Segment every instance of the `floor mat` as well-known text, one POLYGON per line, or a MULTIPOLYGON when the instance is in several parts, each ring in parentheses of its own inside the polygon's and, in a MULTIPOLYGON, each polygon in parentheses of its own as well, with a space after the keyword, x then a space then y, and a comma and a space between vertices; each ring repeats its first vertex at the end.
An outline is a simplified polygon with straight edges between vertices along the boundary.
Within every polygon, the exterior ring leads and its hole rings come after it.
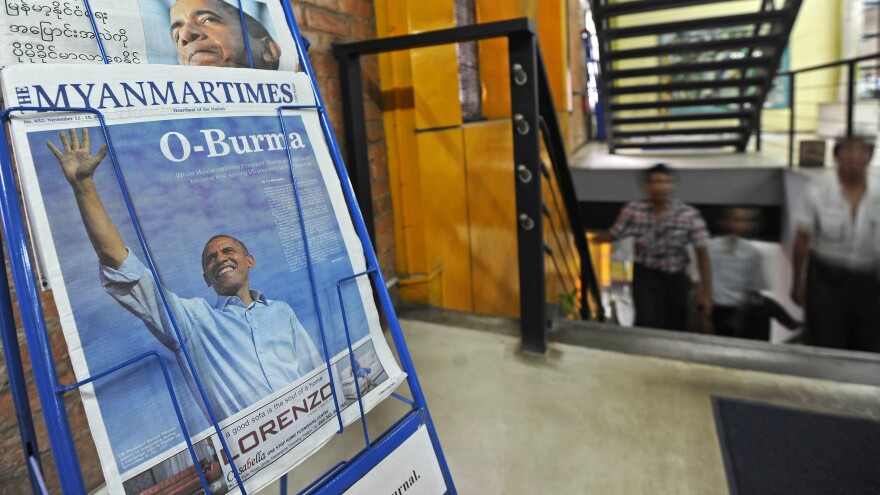
POLYGON ((789 494, 808 495, 848 494, 880 494, 880 423, 868 420, 823 414, 725 398, 713 397, 717 427, 731 495, 789 494))

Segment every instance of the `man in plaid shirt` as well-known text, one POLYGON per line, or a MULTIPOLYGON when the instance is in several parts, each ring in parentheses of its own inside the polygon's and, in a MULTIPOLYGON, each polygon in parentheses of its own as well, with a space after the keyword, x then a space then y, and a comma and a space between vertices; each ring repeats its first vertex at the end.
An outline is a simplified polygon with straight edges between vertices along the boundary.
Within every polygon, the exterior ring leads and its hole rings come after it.
POLYGON ((658 164, 646 170, 643 176, 643 183, 647 196, 644 200, 630 202, 622 210, 617 220, 610 230, 599 234, 599 242, 609 242, 631 236, 635 238, 635 264, 633 286, 633 297, 636 315, 635 326, 684 331, 689 303, 690 279, 687 273, 689 258, 687 247, 692 244, 695 250, 701 282, 696 301, 699 312, 708 319, 712 310, 711 279, 711 270, 706 246, 709 236, 705 223, 698 210, 673 197, 675 183, 672 171, 666 165, 658 164))

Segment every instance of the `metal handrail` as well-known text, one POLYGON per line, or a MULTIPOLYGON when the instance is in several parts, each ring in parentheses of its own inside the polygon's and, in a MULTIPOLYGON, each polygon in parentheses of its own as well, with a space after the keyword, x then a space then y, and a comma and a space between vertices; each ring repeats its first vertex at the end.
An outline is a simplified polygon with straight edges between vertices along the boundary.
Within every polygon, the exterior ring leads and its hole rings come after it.
POLYGON ((850 58, 814 66, 793 70, 778 72, 776 77, 781 77, 830 68, 862 62, 868 60, 876 59, 880 58, 880 52, 878 52, 873 54, 850 58))
POLYGON ((847 67, 846 124, 846 137, 852 137, 855 131, 854 108, 856 100, 855 87, 856 70, 859 63, 871 60, 880 59, 880 52, 877 53, 849 58, 795 70, 779 72, 776 77, 787 77, 789 81, 788 102, 789 118, 788 141, 788 167, 793 169, 796 140, 796 136, 799 132, 796 123, 797 118, 796 87, 797 75, 810 72, 840 67, 847 67))
MULTIPOLYGON (((349 146, 348 168, 367 225, 372 232, 372 200, 361 75, 360 57, 364 55, 493 38, 507 38, 512 72, 511 90, 516 186, 520 284, 521 325, 524 349, 540 352, 546 351, 546 304, 540 182, 531 179, 541 174, 539 152, 540 134, 545 134, 549 151, 557 155, 565 153, 555 112, 535 30, 528 18, 522 18, 344 44, 334 45, 334 53, 339 63, 344 109, 346 140, 349 146)), ((585 294, 592 293, 600 320, 604 315, 584 230, 578 228, 583 225, 566 160, 554 160, 554 170, 581 260, 582 315, 589 315, 589 306, 585 294)))

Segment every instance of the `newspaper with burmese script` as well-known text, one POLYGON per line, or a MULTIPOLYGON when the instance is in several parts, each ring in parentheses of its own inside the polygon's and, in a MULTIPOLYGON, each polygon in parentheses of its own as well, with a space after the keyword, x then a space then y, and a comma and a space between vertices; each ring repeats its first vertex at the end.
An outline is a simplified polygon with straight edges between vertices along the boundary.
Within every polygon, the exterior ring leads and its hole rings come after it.
POLYGON ((251 494, 284 474, 330 439, 341 426, 360 418, 360 403, 369 411, 405 379, 382 334, 360 238, 356 234, 322 130, 308 78, 301 73, 187 66, 164 74, 146 66, 100 65, 87 72, 56 66, 14 65, 2 69, 4 102, 11 109, 9 127, 25 205, 42 268, 51 285, 77 380, 83 380, 131 359, 133 364, 79 389, 110 493, 130 494, 195 493, 207 483, 211 494, 239 493, 237 473, 251 494), (124 245, 124 261, 117 261, 101 241, 91 241, 113 232, 114 226, 124 245), (88 209, 96 196, 107 219, 87 227, 88 209), (220 436, 209 419, 212 414, 220 424, 220 436))
POLYGON ((261 68, 265 58, 271 59, 271 69, 295 71, 298 64, 297 50, 280 0, 90 0, 87 5, 84 0, 2 0, 2 14, 0 18, 0 66, 15 64, 43 64, 106 63, 115 64, 137 65, 152 64, 232 66, 261 68), (247 59, 246 48, 250 48, 252 58, 247 59), (267 56, 264 49, 268 46, 273 49, 267 56), (99 46, 99 39, 104 49, 103 55, 99 46))

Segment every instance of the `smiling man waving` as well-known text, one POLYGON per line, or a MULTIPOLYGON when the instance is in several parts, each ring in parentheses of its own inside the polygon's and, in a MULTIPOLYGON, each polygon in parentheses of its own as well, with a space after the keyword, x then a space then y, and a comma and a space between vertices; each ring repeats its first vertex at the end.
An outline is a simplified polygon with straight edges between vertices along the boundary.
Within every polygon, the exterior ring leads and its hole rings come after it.
POLYGON ((287 303, 268 299, 249 285, 249 273, 256 265, 255 258, 241 241, 228 235, 213 236, 203 247, 201 261, 204 280, 219 296, 213 305, 203 298, 182 298, 156 284, 153 275, 125 245, 119 231, 106 212, 93 180, 94 172, 107 153, 106 144, 95 155, 91 155, 88 129, 82 129, 82 141, 74 130, 60 136, 62 150, 49 141, 48 146, 58 159, 65 177, 71 186, 88 236, 98 257, 101 281, 104 288, 119 304, 141 320, 156 339, 173 352, 181 363, 182 343, 188 349, 208 396, 210 404, 221 420, 284 388, 321 365, 323 360, 293 310, 287 303), (163 293, 179 327, 182 342, 178 337, 162 302, 163 293))

